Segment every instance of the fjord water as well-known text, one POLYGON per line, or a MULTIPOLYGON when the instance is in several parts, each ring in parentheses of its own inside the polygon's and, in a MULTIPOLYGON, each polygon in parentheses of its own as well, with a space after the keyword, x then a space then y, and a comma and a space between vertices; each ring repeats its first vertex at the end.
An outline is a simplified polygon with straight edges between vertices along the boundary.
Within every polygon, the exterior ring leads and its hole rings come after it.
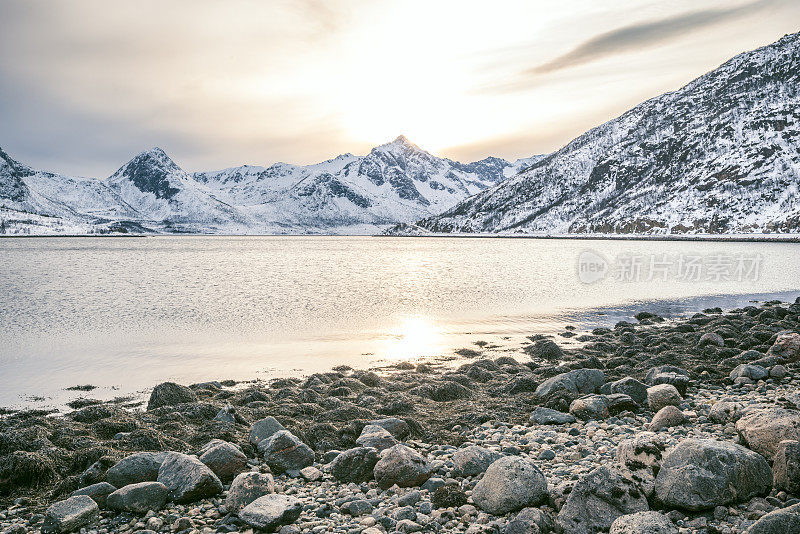
POLYGON ((101 388, 89 395, 104 398, 136 392, 168 379, 184 383, 231 378, 241 380, 303 374, 344 364, 361 367, 401 360, 447 355, 478 340, 519 345, 527 334, 560 332, 567 323, 582 328, 612 324, 643 309, 673 316, 711 306, 742 307, 754 299, 792 299, 800 293, 800 243, 771 243, 546 240, 493 238, 243 237, 167 236, 142 238, 28 238, 0 240, 0 406, 29 405, 42 395, 45 404, 58 404, 66 398, 65 387, 91 383, 101 388), (666 274, 648 279, 647 266, 651 259, 700 257, 709 263, 759 257, 757 272, 687 278, 666 274), (578 262, 588 251, 613 265, 616 258, 638 258, 646 268, 626 282, 611 275, 588 285, 578 275, 578 262))

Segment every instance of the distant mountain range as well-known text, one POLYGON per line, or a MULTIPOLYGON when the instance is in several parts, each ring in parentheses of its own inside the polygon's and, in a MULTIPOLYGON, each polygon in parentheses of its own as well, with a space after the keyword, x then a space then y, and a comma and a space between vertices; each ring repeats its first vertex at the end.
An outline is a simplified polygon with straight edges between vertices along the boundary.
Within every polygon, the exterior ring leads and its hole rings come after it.
POLYGON ((486 232, 515 234, 620 233, 663 234, 800 232, 800 34, 791 34, 766 47, 739 55, 676 91, 649 100, 618 117, 587 132, 552 154, 510 162, 495 157, 465 164, 432 156, 401 136, 361 157, 348 154, 314 165, 302 166, 278 163, 268 167, 241 166, 213 172, 186 173, 158 148, 139 154, 106 180, 75 178, 33 169, 16 161, 0 149, 0 233, 181 232, 206 233, 376 233, 386 229, 395 234, 486 232))
POLYGON ((137 155, 107 179, 75 178, 37 170, 14 160, 0 149, 0 231, 11 233, 189 232, 194 233, 332 233, 371 234, 399 222, 407 222, 444 211, 458 202, 503 180, 537 161, 541 156, 511 162, 492 157, 466 164, 433 156, 400 136, 394 141, 375 148, 365 156, 344 155, 315 165, 303 166, 280 163, 267 167, 242 166, 213 172, 188 173, 175 164, 163 150, 155 148, 137 155))
POLYGON ((786 36, 771 45, 739 55, 682 88, 644 102, 619 117, 593 129, 513 177, 457 204, 442 214, 394 228, 393 233, 474 232, 537 234, 626 233, 647 234, 799 232, 800 224, 800 33, 786 36))

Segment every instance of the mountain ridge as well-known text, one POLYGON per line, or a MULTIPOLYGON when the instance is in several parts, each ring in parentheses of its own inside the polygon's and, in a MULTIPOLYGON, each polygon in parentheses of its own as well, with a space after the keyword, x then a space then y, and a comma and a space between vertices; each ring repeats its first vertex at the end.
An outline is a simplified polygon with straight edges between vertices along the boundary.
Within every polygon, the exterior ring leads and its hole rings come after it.
POLYGON ((739 233, 800 231, 798 221, 800 170, 800 79, 800 34, 795 33, 756 50, 740 54, 678 89, 650 99, 588 131, 508 180, 487 189, 439 215, 423 219, 410 226, 398 225, 392 233, 565 233, 739 233))
POLYGON ((343 154, 320 163, 304 166, 278 162, 267 167, 245 165, 214 171, 188 173, 179 166, 159 146, 140 152, 106 179, 78 178, 33 169, 13 159, 0 149, 0 218, 6 221, 3 228, 38 233, 83 233, 139 230, 157 232, 225 233, 375 233, 400 221, 409 221, 438 212, 506 177, 515 171, 520 161, 513 163, 497 158, 486 158, 478 162, 462 163, 431 155, 401 135, 394 140, 374 148, 365 156, 343 154), (43 216, 47 225, 39 224, 43 216))

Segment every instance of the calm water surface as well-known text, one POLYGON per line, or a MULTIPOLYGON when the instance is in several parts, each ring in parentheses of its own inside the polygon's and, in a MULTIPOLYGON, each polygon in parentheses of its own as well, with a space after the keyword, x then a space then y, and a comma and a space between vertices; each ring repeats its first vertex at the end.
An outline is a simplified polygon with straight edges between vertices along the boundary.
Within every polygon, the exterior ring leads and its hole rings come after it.
POLYGON ((711 306, 739 307, 754 299, 794 299, 800 292, 800 243, 731 243, 432 238, 318 237, 154 237, 150 238, 40 238, 0 240, 0 406, 60 404, 70 395, 63 388, 86 383, 101 387, 91 395, 102 398, 136 392, 167 379, 188 383, 205 380, 266 378, 325 370, 340 364, 363 367, 392 361, 446 355, 477 340, 497 342, 540 332, 560 332, 567 323, 582 329, 615 322, 644 308, 675 316, 711 306), (587 250, 594 251, 628 280, 617 280, 614 272, 592 284, 582 283, 577 266, 587 250), (678 277, 678 260, 698 257, 708 270, 697 277, 678 277), (675 268, 647 279, 650 262, 675 268), (743 257, 756 272, 735 272, 743 257), (713 268, 727 262, 727 273, 713 275, 713 268), (629 260, 642 269, 625 269, 629 260))

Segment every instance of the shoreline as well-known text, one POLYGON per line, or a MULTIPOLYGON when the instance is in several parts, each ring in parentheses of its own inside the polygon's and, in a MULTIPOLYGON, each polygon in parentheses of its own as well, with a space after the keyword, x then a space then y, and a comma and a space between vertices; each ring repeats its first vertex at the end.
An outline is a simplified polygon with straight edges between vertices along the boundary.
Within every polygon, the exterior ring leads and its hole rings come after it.
POLYGON ((329 238, 333 237, 422 238, 495 239, 571 240, 602 241, 708 242, 745 242, 800 243, 800 235, 796 234, 713 234, 691 235, 678 234, 670 235, 620 234, 572 234, 542 235, 478 233, 450 233, 446 234, 428 233, 416 235, 412 234, 250 234, 215 234, 180 232, 176 233, 128 234, 62 234, 0 235, 0 239, 52 238, 133 238, 168 237, 215 237, 219 238, 232 237, 251 237, 255 238, 270 237, 288 237, 329 238))
MULTIPOLYGON (((767 303, 733 310, 707 309, 692 316, 668 321, 642 310, 635 323, 626 322, 574 336, 583 344, 563 350, 559 337, 530 336, 529 343, 512 354, 488 359, 479 347, 458 369, 402 362, 379 373, 343 367, 301 378, 282 378, 266 382, 210 382, 188 386, 159 386, 144 411, 140 403, 93 402, 59 418, 33 409, 0 416, 0 532, 5 528, 38 528, 51 505, 83 487, 105 481, 109 467, 139 451, 202 452, 213 439, 226 441, 246 459, 240 470, 272 471, 276 492, 301 502, 304 510, 290 523, 300 531, 322 528, 371 534, 401 527, 427 531, 483 532, 469 529, 475 522, 502 531, 521 517, 492 509, 476 492, 487 458, 505 457, 534 463, 548 481, 547 499, 537 505, 540 516, 563 524, 571 491, 589 473, 617 463, 634 474, 628 483, 646 495, 653 495, 653 472, 624 462, 624 441, 654 427, 655 408, 648 388, 644 400, 640 386, 653 389, 653 383, 679 388, 678 420, 656 430, 653 439, 663 453, 689 437, 747 445, 746 436, 730 417, 720 423, 712 408, 723 401, 740 406, 739 412, 766 406, 783 409, 800 402, 796 357, 783 360, 773 348, 779 332, 800 329, 800 304, 767 303), (430 468, 425 479, 439 482, 412 483, 407 489, 378 486, 371 476, 355 484, 338 479, 330 460, 362 443, 381 444, 403 442, 430 468), (251 436, 255 424, 271 416, 313 455, 304 475, 280 463, 251 436), (560 376, 603 377, 587 390, 555 389, 545 394, 541 389, 560 376), (468 451, 483 458, 476 473, 464 474, 459 451, 468 451), (536 419, 544 407, 560 415, 561 424, 546 424, 536 419), (454 500, 448 501, 434 485, 448 484, 454 500), (354 512, 355 501, 369 502, 370 513, 354 512)), ((97 532, 128 532, 148 526, 163 532, 187 517, 197 529, 248 528, 248 523, 212 494, 198 498, 194 507, 161 503, 142 519, 143 514, 103 508, 97 532)), ((703 532, 712 524, 722 532, 742 532, 768 511, 778 511, 800 500, 784 490, 757 491, 754 497, 726 503, 724 515, 713 507, 693 510, 652 500, 652 508, 688 532, 703 532)), ((235 491, 225 483, 222 496, 235 491)))

